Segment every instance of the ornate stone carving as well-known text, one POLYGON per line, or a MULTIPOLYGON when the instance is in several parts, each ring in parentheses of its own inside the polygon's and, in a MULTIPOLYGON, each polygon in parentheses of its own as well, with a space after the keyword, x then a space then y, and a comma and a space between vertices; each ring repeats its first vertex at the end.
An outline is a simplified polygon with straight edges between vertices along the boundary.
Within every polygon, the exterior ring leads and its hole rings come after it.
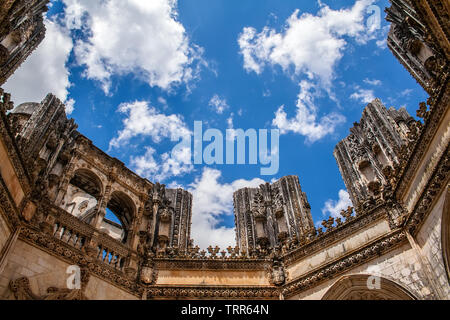
POLYGON ((85 288, 79 289, 73 289, 61 288, 49 287, 47 290, 47 294, 40 296, 33 293, 30 287, 29 279, 26 277, 22 277, 17 279, 10 282, 9 286, 14 295, 17 300, 88 300, 83 292, 85 288))

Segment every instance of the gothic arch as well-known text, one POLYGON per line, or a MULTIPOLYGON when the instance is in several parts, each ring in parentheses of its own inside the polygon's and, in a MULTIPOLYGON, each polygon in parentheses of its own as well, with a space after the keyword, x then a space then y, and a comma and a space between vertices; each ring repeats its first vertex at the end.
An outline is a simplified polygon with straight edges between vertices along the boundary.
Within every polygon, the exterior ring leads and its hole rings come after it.
POLYGON ((100 198, 103 192, 103 184, 98 176, 92 171, 87 169, 82 168, 77 170, 76 170, 71 179, 70 184, 74 185, 82 190, 98 199, 100 198))
POLYGON ((120 222, 121 227, 123 231, 122 241, 125 242, 128 240, 127 238, 130 227, 132 222, 135 217, 136 207, 132 199, 127 195, 123 192, 119 191, 114 191, 111 195, 107 204, 107 208, 115 215, 120 222))
POLYGON ((446 271, 449 282, 450 280, 450 185, 448 185, 446 189, 445 200, 443 208, 441 226, 441 241, 443 258, 446 271))
POLYGON ((350 275, 340 278, 325 294, 321 300, 415 300, 416 298, 404 288, 392 281, 382 277, 380 277, 380 289, 369 289, 367 283, 373 283, 369 280, 370 275, 350 275))

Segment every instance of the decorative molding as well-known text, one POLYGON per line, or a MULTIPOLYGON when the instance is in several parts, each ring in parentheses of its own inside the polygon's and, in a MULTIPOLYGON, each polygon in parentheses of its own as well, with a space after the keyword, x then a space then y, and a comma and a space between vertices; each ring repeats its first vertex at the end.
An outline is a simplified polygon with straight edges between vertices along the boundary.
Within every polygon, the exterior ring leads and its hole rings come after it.
POLYGON ((331 245, 357 232, 363 228, 384 218, 387 218, 386 213, 386 209, 384 205, 380 205, 375 207, 371 210, 356 217, 347 220, 345 224, 336 227, 329 231, 324 233, 319 237, 311 242, 297 248, 283 255, 283 260, 287 267, 288 266, 305 257, 321 250, 326 247, 331 245))
POLYGON ((387 236, 364 247, 350 254, 309 273, 287 283, 283 288, 282 292, 284 297, 290 297, 315 286, 324 281, 334 278, 350 269, 354 268, 367 262, 374 258, 393 250, 407 241, 406 233, 403 231, 396 231, 387 236))
POLYGON ((267 300, 278 300, 280 296, 280 292, 279 289, 270 287, 239 287, 235 286, 223 287, 213 287, 191 286, 176 287, 164 286, 156 286, 151 288, 141 289, 140 288, 141 296, 144 294, 144 290, 146 290, 147 299, 190 299, 194 298, 201 299, 243 299, 248 300, 252 299, 267 300))

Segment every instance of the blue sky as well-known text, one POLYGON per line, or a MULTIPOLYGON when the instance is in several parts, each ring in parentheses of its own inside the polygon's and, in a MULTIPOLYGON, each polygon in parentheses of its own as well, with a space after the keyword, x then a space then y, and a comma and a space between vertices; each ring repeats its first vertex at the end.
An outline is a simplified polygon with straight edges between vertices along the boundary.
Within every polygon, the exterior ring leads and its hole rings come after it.
POLYGON ((307 193, 315 223, 336 214, 350 203, 333 154, 334 146, 348 134, 353 122, 359 121, 364 106, 375 97, 380 98, 387 107, 404 107, 414 116, 418 102, 426 99, 425 93, 388 50, 385 43, 388 29, 384 11, 389 1, 358 0, 354 1, 254 1, 200 0, 194 1, 144 0, 61 0, 53 2, 46 19, 47 37, 41 45, 5 85, 16 103, 42 100, 47 92, 52 92, 67 104, 67 114, 76 120, 80 132, 90 138, 94 144, 121 160, 134 171, 154 182, 159 181, 171 187, 181 186, 194 194, 194 208, 192 236, 203 248, 212 243, 226 246, 234 242, 232 194, 237 188, 259 185, 263 181, 272 181, 286 175, 298 175, 303 190, 307 193), (281 133, 279 149, 280 169, 276 176, 260 176, 260 165, 192 165, 183 162, 187 154, 171 152, 179 139, 193 132, 195 121, 202 121, 204 129, 215 128, 224 131, 228 128, 279 129, 281 133), (381 14, 381 25, 376 25, 377 12, 381 14))

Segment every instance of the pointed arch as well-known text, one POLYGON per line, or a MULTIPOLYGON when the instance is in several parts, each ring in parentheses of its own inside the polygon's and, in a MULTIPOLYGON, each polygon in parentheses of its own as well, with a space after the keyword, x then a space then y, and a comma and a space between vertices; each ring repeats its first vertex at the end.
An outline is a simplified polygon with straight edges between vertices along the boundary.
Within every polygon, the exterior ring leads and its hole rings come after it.
POLYGON ((96 174, 90 170, 82 168, 75 171, 74 175, 70 181, 70 185, 71 184, 77 187, 87 193, 91 195, 97 199, 102 195, 103 191, 103 185, 100 178, 96 174))
POLYGON ((379 288, 373 289, 369 289, 368 283, 371 283, 371 275, 360 274, 356 275, 348 275, 341 278, 335 283, 331 287, 325 294, 321 300, 415 300, 416 298, 408 291, 396 283, 383 277, 379 277, 379 288))
POLYGON ((103 184, 100 178, 92 171, 85 168, 81 168, 76 170, 70 180, 63 204, 65 209, 70 213, 89 224, 95 214, 95 209, 97 204, 103 193, 103 184))
POLYGON ((102 227, 109 231, 110 234, 124 242, 128 241, 128 233, 132 222, 135 216, 136 207, 132 199, 127 195, 123 192, 119 191, 114 191, 111 195, 109 200, 107 204, 107 210, 114 214, 117 219, 116 221, 106 218, 103 219, 102 227))

